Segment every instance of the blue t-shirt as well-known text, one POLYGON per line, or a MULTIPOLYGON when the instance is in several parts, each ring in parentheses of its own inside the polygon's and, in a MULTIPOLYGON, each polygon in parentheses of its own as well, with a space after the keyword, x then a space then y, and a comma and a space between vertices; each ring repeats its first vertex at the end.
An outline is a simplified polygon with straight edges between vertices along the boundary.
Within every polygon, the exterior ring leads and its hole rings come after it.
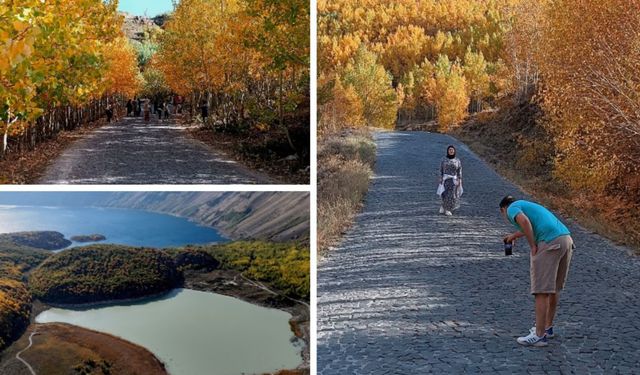
POLYGON ((507 216, 512 224, 523 233, 525 233, 520 226, 515 220, 516 216, 520 213, 524 213, 528 218, 532 225, 536 244, 542 241, 547 242, 564 235, 570 235, 568 228, 551 212, 541 205, 531 202, 523 200, 519 200, 509 205, 507 212, 507 216))

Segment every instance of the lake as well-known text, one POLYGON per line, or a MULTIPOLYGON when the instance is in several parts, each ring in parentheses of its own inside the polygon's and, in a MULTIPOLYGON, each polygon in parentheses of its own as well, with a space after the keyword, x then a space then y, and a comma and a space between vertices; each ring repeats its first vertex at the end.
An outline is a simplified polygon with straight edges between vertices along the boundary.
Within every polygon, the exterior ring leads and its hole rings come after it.
MULTIPOLYGON (((100 208, 46 207, 18 206, 0 206, 0 233, 7 233, 25 231, 56 231, 64 234, 67 239, 76 235, 102 234, 106 236, 108 240, 102 242, 123 245, 153 247, 157 248, 183 246, 189 244, 201 244, 215 242, 226 242, 227 240, 214 229, 197 224, 186 219, 164 214, 128 209, 100 208)), ((85 245, 89 243, 74 243, 70 247, 85 245)))
POLYGON ((290 340, 294 337, 289 327, 290 314, 279 310, 260 307, 231 297, 186 289, 176 289, 166 296, 138 302, 79 310, 53 308, 36 316, 36 323, 62 322, 114 335, 146 348, 164 362, 169 372, 174 375, 193 375, 198 374, 219 375, 258 374, 297 367, 301 362, 299 342, 290 340))

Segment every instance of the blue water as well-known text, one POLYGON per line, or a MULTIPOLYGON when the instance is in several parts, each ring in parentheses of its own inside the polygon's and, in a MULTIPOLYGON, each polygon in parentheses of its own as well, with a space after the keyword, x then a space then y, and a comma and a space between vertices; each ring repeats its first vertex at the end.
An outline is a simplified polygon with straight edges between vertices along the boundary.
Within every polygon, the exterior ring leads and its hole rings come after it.
MULTIPOLYGON (((0 206, 0 233, 7 233, 25 231, 56 231, 64 234, 67 239, 76 235, 102 234, 107 237, 106 241, 99 242, 134 246, 155 247, 160 248, 228 241, 222 235, 212 228, 199 225, 186 219, 168 215, 136 210, 124 209, 100 208, 39 207, 23 206, 0 206)), ((89 243, 74 243, 70 247, 85 245, 89 243)))

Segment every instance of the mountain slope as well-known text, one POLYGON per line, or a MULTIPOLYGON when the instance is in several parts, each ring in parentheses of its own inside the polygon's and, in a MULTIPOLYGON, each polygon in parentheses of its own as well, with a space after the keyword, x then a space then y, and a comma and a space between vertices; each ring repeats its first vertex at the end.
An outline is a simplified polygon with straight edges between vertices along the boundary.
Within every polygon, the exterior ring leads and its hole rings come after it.
POLYGON ((36 205, 83 207, 87 206, 136 209, 150 211, 183 217, 214 228, 232 240, 248 240, 253 239, 274 241, 309 240, 310 205, 309 194, 302 192, 126 192, 110 193, 98 192, 48 193, 8 192, 0 195, 0 204, 15 205, 36 205))

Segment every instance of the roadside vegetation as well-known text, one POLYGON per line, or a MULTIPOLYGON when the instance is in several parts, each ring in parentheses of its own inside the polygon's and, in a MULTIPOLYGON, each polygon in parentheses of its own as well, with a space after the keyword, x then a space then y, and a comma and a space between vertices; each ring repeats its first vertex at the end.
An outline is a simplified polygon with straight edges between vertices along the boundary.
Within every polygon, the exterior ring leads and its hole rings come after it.
POLYGON ((317 238, 318 249, 321 254, 325 253, 329 247, 336 244, 344 232, 348 229, 361 206, 369 185, 370 178, 373 174, 376 154, 376 147, 371 135, 367 130, 358 130, 328 135, 320 140, 318 151, 318 230, 317 238))

